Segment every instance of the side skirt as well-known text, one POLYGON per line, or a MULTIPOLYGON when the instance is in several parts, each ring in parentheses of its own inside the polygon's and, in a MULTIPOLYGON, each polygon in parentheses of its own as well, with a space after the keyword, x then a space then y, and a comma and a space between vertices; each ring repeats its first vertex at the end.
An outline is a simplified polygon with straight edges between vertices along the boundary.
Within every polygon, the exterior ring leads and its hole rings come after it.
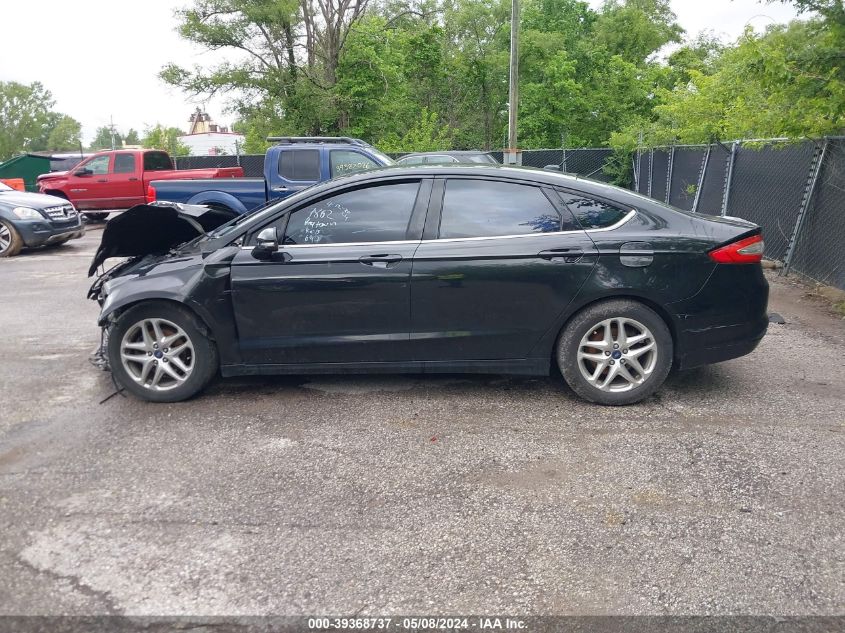
POLYGON ((502 360, 442 361, 388 362, 333 363, 283 364, 242 364, 221 366, 221 373, 223 377, 251 375, 322 374, 406 373, 462 373, 531 375, 544 376, 549 374, 551 365, 550 359, 506 359, 502 360))

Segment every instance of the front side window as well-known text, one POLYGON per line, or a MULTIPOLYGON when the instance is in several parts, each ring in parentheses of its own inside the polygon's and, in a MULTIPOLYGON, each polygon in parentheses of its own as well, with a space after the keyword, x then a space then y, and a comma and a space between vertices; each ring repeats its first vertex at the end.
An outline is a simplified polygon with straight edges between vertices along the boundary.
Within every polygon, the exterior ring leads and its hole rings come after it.
POLYGON ((378 167, 377 163, 364 155, 358 152, 346 150, 331 150, 330 157, 331 173, 332 177, 344 175, 378 167))
POLYGON ((132 154, 116 154, 115 156, 113 172, 114 174, 123 173, 135 173, 135 156, 132 154))
MULTIPOLYGON (((485 237, 555 232, 562 230, 561 217, 539 187, 497 181, 449 179, 446 186, 441 215, 439 238, 452 238, 485 237)), ((570 230, 570 226, 564 226, 563 230, 570 230)))
POLYGON ((590 229, 605 228, 617 223, 627 215, 628 211, 604 202, 583 196, 561 192, 562 197, 566 205, 574 215, 583 229, 590 229))
POLYGON ((283 178, 289 181, 300 182, 314 182, 320 180, 320 165, 319 150, 315 149, 285 149, 281 151, 279 159, 279 175, 283 178))
POLYGON ((289 245, 304 244, 329 244, 404 240, 419 188, 419 182, 408 182, 369 187, 349 191, 335 195, 297 210, 291 214, 285 234, 284 243, 289 245))
POLYGON ((406 165, 418 165, 423 163, 424 157, 420 156, 410 156, 401 158, 396 162, 406 165))
POLYGON ((87 169, 94 175, 103 175, 108 173, 110 157, 107 155, 94 158, 88 163, 81 168, 83 169, 87 169))

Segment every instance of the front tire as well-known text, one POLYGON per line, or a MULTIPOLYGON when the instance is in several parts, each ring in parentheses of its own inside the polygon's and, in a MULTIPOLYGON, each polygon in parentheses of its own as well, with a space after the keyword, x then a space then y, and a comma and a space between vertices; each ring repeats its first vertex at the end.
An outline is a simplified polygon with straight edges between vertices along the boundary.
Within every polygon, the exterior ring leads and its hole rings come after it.
POLYGON ((12 257, 19 254, 23 246, 23 240, 18 232, 12 224, 4 220, 0 219, 0 257, 12 257))
POLYGON ((91 222, 105 222, 109 214, 108 212, 102 213, 104 212, 96 212, 94 213, 84 212, 85 217, 91 222))
POLYGON ((636 301, 618 299, 605 301, 589 306, 574 316, 564 329, 559 339, 556 351, 557 362, 567 384, 582 398, 603 405, 624 405, 638 402, 653 394, 664 382, 672 366, 673 342, 668 327, 661 317, 648 307, 636 301))
POLYGON ((110 367, 118 383, 135 396, 152 402, 176 402, 188 399, 206 387, 218 370, 218 357, 216 345, 208 336, 206 328, 193 313, 176 304, 155 301, 143 303, 131 308, 121 315, 110 332, 108 350, 110 367))

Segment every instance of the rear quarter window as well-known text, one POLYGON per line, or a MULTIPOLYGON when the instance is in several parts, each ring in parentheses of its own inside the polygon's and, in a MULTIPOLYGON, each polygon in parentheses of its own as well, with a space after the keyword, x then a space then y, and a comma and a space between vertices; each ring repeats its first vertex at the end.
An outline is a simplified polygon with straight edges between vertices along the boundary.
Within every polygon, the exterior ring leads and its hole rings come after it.
POLYGON ((143 162, 144 171, 162 171, 173 170, 174 168, 171 158, 166 152, 145 152, 143 162))
POLYGON ((564 202, 584 230, 591 229, 606 228, 619 222, 628 214, 629 210, 595 199, 586 196, 560 192, 564 202))

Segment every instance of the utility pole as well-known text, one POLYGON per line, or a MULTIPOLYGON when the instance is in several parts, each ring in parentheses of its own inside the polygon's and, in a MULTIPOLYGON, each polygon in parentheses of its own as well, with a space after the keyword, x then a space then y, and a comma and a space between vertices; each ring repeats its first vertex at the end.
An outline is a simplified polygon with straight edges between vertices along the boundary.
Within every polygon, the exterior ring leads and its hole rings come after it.
POLYGON ((509 103, 508 130, 508 147, 504 150, 504 164, 521 164, 521 153, 517 148, 518 144, 517 135, 518 91, 518 61, 519 57, 518 50, 519 24, 519 0, 512 0, 511 32, 510 47, 509 103))
POLYGON ((113 116, 110 115, 110 126, 109 126, 111 137, 111 149, 114 150, 116 149, 115 144, 115 129, 113 121, 113 116))

